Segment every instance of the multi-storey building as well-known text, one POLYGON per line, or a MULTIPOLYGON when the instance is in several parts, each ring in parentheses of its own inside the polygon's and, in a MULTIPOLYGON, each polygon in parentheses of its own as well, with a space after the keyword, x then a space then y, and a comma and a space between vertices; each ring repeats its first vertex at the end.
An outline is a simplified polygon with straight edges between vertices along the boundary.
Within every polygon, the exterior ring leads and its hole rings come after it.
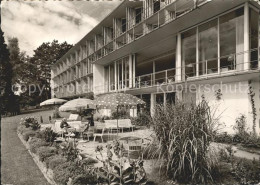
POLYGON ((260 74, 259 45, 260 19, 259 12, 260 6, 256 1, 244 0, 159 0, 130 1, 126 0, 122 3, 63 56, 52 68, 52 94, 60 98, 67 98, 82 97, 92 93, 96 96, 106 93, 124 91, 135 95, 145 100, 147 109, 152 111, 156 103, 174 102, 177 98, 186 101, 198 101, 203 97, 208 100, 210 105, 216 108, 220 118, 220 122, 225 122, 227 131, 232 133, 236 118, 242 114, 246 116, 248 129, 255 128, 258 135, 260 131, 260 74))

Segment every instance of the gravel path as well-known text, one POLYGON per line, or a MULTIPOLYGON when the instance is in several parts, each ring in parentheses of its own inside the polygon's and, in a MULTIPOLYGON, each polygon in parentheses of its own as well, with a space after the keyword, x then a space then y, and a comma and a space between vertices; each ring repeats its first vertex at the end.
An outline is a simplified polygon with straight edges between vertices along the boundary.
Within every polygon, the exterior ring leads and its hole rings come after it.
MULTIPOLYGON (((49 184, 41 172, 38 167, 34 162, 31 156, 26 149, 18 137, 16 132, 17 124, 22 116, 24 117, 28 115, 19 115, 21 116, 16 116, 8 118, 1 119, 1 184, 25 185, 47 185, 49 184)), ((30 114, 33 115, 34 113, 30 114)))

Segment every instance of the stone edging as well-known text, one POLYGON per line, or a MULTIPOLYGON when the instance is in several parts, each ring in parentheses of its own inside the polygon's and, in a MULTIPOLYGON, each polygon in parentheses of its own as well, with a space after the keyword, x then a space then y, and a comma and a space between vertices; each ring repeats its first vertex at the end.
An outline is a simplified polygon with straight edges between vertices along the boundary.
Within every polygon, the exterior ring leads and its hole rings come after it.
POLYGON ((51 185, 57 185, 55 181, 53 179, 53 171, 50 169, 46 168, 46 167, 43 162, 40 161, 38 156, 33 153, 29 150, 29 145, 23 138, 21 134, 17 131, 17 134, 19 138, 28 151, 34 161, 46 179, 51 185))

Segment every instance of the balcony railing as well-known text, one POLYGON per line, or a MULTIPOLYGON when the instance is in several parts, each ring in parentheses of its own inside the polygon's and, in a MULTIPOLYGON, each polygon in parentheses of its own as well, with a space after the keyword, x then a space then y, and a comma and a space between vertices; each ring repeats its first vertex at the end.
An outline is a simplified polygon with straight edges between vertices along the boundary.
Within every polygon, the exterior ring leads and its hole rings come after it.
MULTIPOLYGON (((173 68, 165 70, 147 74, 135 77, 132 81, 132 83, 129 82, 132 80, 121 81, 116 84, 111 82, 110 87, 108 84, 97 86, 95 86, 95 90, 97 93, 103 93, 111 91, 117 91, 140 88, 150 87, 165 84, 188 81, 195 79, 207 78, 220 76, 225 75, 233 75, 234 73, 238 74, 241 73, 255 70, 260 71, 260 59, 257 48, 247 51, 236 53, 232 53, 232 54, 216 58, 206 60, 189 64, 179 68, 173 68), (245 61, 247 57, 249 62, 245 61), (99 88, 99 92, 96 91, 99 88), (199 69, 196 67, 199 66, 199 69), (178 69, 179 73, 177 74, 178 69)), ((260 54, 260 47, 259 52, 260 54)))

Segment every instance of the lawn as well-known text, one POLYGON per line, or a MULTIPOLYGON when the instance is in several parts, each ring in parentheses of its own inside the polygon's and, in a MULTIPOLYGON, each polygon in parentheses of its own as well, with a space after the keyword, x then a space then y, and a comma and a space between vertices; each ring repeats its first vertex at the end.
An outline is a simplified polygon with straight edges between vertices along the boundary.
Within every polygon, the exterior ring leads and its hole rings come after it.
POLYGON ((38 184, 43 185, 47 185, 48 183, 41 172, 38 168, 34 162, 32 158, 18 137, 16 129, 19 122, 22 117, 33 115, 37 117, 43 116, 43 119, 47 121, 47 118, 51 111, 45 111, 41 112, 38 112, 10 117, 3 118, 1 121, 1 182, 4 184, 28 185, 33 185, 38 184))

